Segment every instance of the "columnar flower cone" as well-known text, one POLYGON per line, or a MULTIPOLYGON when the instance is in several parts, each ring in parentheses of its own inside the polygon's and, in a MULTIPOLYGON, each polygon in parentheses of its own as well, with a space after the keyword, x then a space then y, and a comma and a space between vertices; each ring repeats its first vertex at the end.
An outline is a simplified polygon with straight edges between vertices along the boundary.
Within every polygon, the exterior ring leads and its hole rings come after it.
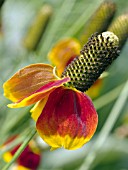
POLYGON ((104 32, 104 33, 97 35, 96 34, 92 36, 88 42, 81 51, 81 55, 77 57, 67 66, 65 70, 62 74, 62 77, 70 77, 71 81, 69 82, 70 86, 72 86, 79 90, 84 92, 85 91, 96 81, 101 74, 112 62, 112 61, 116 59, 119 53, 118 48, 119 43, 118 38, 117 36, 110 32, 104 32))
POLYGON ((105 32, 99 35, 94 35, 85 46, 81 52, 80 56, 75 58, 66 68, 59 78, 56 74, 57 70, 50 65, 42 64, 35 64, 28 66, 24 68, 19 71, 7 81, 4 85, 4 95, 14 102, 14 103, 8 105, 9 107, 14 108, 27 106, 36 103, 31 111, 32 117, 36 122, 36 127, 39 134, 44 140, 44 141, 50 145, 52 150, 58 148, 63 147, 70 150, 77 149, 81 147, 92 138, 96 130, 97 125, 98 121, 98 117, 95 109, 91 100, 83 91, 87 90, 96 80, 100 75, 112 62, 118 55, 118 46, 119 42, 117 36, 110 32, 105 32))
MULTIPOLYGON (((60 77, 65 68, 75 57, 79 56, 79 50, 81 46, 81 44, 86 43, 89 37, 95 32, 101 33, 105 30, 111 31, 112 32, 118 36, 119 40, 119 49, 121 50, 125 43, 127 39, 128 35, 128 14, 126 13, 117 17, 116 17, 113 22, 113 17, 115 16, 116 8, 116 4, 113 2, 105 2, 107 1, 103 2, 91 17, 84 27, 83 32, 81 36, 79 41, 73 38, 68 38, 60 40, 59 42, 54 45, 48 56, 49 59, 51 63, 57 67, 58 74, 60 77)), ((103 86, 103 78, 107 76, 109 74, 105 74, 101 75, 99 79, 90 87, 86 93, 88 95, 93 99, 97 97, 98 97, 103 86)))

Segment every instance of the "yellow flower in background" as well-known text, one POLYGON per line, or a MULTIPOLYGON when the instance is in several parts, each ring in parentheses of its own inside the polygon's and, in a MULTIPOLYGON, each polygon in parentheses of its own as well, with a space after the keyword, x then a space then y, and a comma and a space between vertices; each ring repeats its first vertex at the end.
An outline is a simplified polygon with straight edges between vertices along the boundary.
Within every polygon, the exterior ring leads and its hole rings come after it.
POLYGON ((49 144, 52 148, 52 150, 62 147, 66 149, 72 150, 77 149, 81 147, 91 139, 96 129, 98 121, 98 117, 96 111, 90 98, 84 93, 98 78, 102 73, 117 57, 119 53, 118 48, 119 41, 117 36, 111 32, 105 32, 98 35, 96 34, 91 37, 89 41, 84 47, 81 51, 81 54, 73 59, 69 64, 67 64, 68 60, 63 64, 67 66, 60 76, 60 73, 57 65, 56 69, 51 66, 47 64, 33 64, 26 67, 20 70, 14 75, 6 82, 4 84, 4 95, 8 98, 14 102, 14 103, 8 105, 9 107, 14 108, 27 106, 32 104, 36 104, 31 111, 32 117, 36 122, 36 127, 39 134, 47 144, 49 144))
POLYGON ((55 65, 57 70, 58 76, 61 76, 62 73, 66 67, 66 66, 70 64, 70 63, 75 57, 80 55, 80 52, 81 46, 78 40, 77 40, 73 38, 67 38, 65 39, 64 39, 60 41, 54 46, 50 52, 49 51, 48 57, 50 61, 53 65, 54 67, 55 65))

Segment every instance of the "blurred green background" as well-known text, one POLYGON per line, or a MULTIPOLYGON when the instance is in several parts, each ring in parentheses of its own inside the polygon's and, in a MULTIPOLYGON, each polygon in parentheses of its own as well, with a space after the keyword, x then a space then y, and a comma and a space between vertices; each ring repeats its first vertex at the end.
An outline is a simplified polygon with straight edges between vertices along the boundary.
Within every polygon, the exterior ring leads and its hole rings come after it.
MULTIPOLYGON (((9 102, 3 95, 2 84, 18 70, 24 66, 34 63, 48 63, 47 54, 55 43, 65 37, 73 37, 78 38, 84 28, 85 24, 91 16, 103 1, 99 0, 42 0, 36 1, 32 0, 28 1, 24 0, 5 0, 0 10, 1 33, 0 34, 0 107, 0 145, 11 135, 17 133, 21 134, 27 129, 33 125, 33 120, 32 123, 29 112, 29 108, 14 109, 10 109, 6 106, 9 102), (45 4, 49 4, 52 14, 46 26, 38 44, 34 50, 29 50, 25 48, 23 43, 25 38, 34 19, 38 12, 45 4)), ((99 120, 97 131, 92 140, 82 148, 75 151, 69 151, 61 149, 51 152, 48 150, 41 151, 43 155, 39 170, 73 170, 83 168, 83 170, 89 166, 89 169, 98 170, 128 170, 128 104, 127 94, 125 94, 126 99, 121 109, 116 121, 113 125, 107 137, 101 146, 96 146, 97 141, 101 139, 100 135, 107 118, 111 112, 118 97, 121 98, 119 95, 125 83, 128 79, 128 41, 121 51, 120 57, 112 64, 108 70, 109 74, 106 78, 103 79, 103 85, 99 95, 94 101, 94 104, 97 109, 99 120), (90 160, 91 164, 88 164, 90 160), (84 167, 81 167, 82 163, 84 167)), ((123 13, 128 12, 128 1, 124 0, 115 0, 117 8, 115 17, 123 13)), ((5 164, 1 159, 0 168, 5 164)), ((120 105, 116 105, 117 112, 120 105)))

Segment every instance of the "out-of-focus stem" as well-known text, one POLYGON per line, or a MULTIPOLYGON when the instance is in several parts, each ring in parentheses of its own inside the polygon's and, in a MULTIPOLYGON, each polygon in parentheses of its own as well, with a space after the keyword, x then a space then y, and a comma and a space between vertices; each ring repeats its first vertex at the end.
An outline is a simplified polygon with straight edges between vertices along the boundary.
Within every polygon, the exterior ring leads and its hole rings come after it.
POLYGON ((5 167, 1 170, 8 170, 8 169, 15 161, 20 155, 28 144, 29 142, 33 137, 36 133, 36 130, 34 129, 27 135, 25 140, 16 152, 13 157, 11 161, 5 165, 5 167))
POLYGON ((23 41, 24 47, 25 47, 29 50, 35 50, 43 34, 43 32, 44 32, 50 18, 52 14, 52 7, 49 5, 44 5, 38 13, 33 22, 30 28, 29 29, 27 34, 25 38, 24 39, 24 43, 23 41))
POLYGON ((94 100, 93 102, 95 106, 95 107, 97 110, 100 109, 113 101, 117 98, 124 85, 124 83, 122 83, 122 84, 113 89, 105 94, 94 100))
POLYGON ((3 3, 4 5, 5 0, 1 0, 0 3, 0 39, 2 36, 2 21, 1 10, 3 3))
POLYGON ((1 8, 5 0, 1 0, 0 3, 0 8, 1 8))

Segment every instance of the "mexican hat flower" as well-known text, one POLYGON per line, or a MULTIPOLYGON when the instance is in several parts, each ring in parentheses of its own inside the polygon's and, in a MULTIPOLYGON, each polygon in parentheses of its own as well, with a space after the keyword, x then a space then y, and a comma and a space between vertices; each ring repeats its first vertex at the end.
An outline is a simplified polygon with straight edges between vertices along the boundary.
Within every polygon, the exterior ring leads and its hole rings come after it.
MULTIPOLYGON (((41 159, 41 152, 39 148, 34 140, 31 140, 24 150, 13 165, 11 166, 11 170, 37 170, 37 169, 39 166, 41 159)), ((13 156, 21 145, 22 144, 19 144, 17 145, 12 149, 8 151, 3 154, 3 158, 5 162, 10 162, 13 157, 13 156)), ((11 137, 6 141, 2 147, 3 148, 5 148, 17 138, 17 136, 13 136, 11 137)))
MULTIPOLYGON (((80 51, 81 47, 80 43, 77 39, 73 38, 64 38, 55 44, 49 53, 48 56, 49 61, 51 62, 54 67, 55 65, 57 70, 58 76, 62 76, 61 75, 65 69, 73 60, 75 58, 80 55, 80 51)), ((87 95, 93 99, 96 98, 99 94, 102 87, 103 81, 103 79, 106 75, 107 77, 107 72, 104 72, 94 83, 86 92, 87 95)))
POLYGON ((93 35, 88 42, 81 51, 81 54, 77 57, 75 57, 71 63, 67 65, 67 66, 60 76, 58 77, 56 68, 50 65, 46 64, 33 64, 26 67, 20 70, 9 79, 4 85, 4 95, 8 98, 14 102, 8 105, 9 107, 14 108, 27 106, 32 104, 36 105, 31 109, 32 117, 36 122, 36 126, 38 134, 44 139, 44 141, 52 147, 51 149, 56 149, 62 147, 66 149, 72 150, 77 149, 81 147, 91 139, 95 132, 97 127, 98 119, 97 113, 90 98, 84 93, 97 79, 106 68, 111 64, 114 59, 116 59, 119 53, 118 48, 119 41, 117 36, 111 32, 105 32, 98 35, 98 34, 93 35))

